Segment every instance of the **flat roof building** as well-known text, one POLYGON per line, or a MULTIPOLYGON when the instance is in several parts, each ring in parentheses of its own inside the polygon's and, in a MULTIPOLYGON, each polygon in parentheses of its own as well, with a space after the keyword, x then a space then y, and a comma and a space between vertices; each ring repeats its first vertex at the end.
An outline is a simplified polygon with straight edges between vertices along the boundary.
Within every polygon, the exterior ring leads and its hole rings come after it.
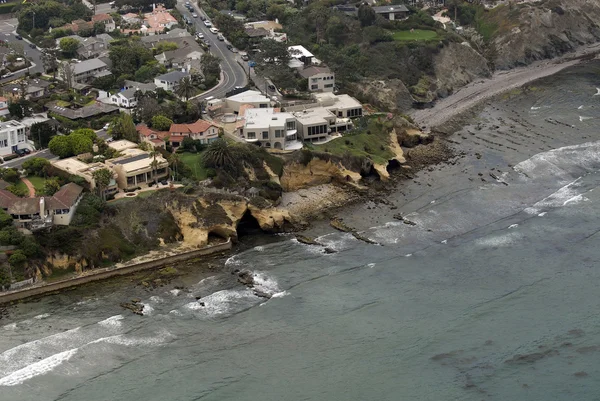
POLYGON ((117 184, 120 189, 131 189, 150 182, 154 180, 158 181, 167 178, 169 174, 169 169, 167 160, 160 155, 152 156, 147 152, 140 149, 125 149, 122 156, 112 159, 106 161, 106 164, 113 169, 117 174, 117 184))

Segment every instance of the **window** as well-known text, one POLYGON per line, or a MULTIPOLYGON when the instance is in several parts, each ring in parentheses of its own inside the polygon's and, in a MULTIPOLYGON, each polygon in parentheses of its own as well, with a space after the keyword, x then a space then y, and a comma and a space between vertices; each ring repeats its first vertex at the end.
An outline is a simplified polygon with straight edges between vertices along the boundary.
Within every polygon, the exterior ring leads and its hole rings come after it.
POLYGON ((308 127, 308 135, 317 135, 325 133, 327 133, 328 127, 327 129, 327 125, 318 125, 320 126, 316 126, 308 127))
POLYGON ((294 130, 296 129, 295 122, 296 121, 288 121, 286 124, 287 131, 288 130, 294 130))
POLYGON ((332 88, 333 86, 333 84, 325 84, 324 87, 327 88, 332 88))
POLYGON ((280 130, 275 130, 275 138, 282 138, 283 136, 283 132, 280 130))
POLYGON ((268 131, 263 131, 262 134, 262 139, 265 140, 269 139, 269 135, 268 131))
POLYGON ((318 80, 318 78, 312 78, 311 81, 312 83, 316 83, 318 80))
POLYGON ((269 106, 266 104, 261 104, 260 103, 259 108, 266 108, 269 106))
POLYGON ((256 134, 253 132, 248 132, 247 134, 247 138, 250 139, 256 139, 256 134))
POLYGON ((311 85, 311 89, 314 90, 318 89, 318 85, 311 85))

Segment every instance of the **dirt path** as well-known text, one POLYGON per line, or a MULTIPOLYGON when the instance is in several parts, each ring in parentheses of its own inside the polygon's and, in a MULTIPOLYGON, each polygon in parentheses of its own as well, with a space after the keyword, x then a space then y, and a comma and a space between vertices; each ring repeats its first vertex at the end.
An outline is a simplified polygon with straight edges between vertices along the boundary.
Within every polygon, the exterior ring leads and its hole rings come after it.
POLYGON ((478 80, 460 89, 450 96, 436 102, 433 108, 414 111, 411 117, 421 126, 425 126, 427 131, 435 127, 439 127, 452 118, 472 108, 485 100, 502 93, 522 86, 537 79, 555 74, 564 69, 577 64, 581 61, 581 57, 595 54, 600 52, 600 44, 595 44, 583 48, 574 53, 570 53, 562 57, 550 60, 542 60, 525 67, 516 68, 508 71, 498 71, 489 79, 478 80))
POLYGON ((34 198, 36 196, 36 192, 35 188, 31 182, 26 178, 21 178, 21 180, 27 187, 29 191, 29 196, 30 198, 34 198))

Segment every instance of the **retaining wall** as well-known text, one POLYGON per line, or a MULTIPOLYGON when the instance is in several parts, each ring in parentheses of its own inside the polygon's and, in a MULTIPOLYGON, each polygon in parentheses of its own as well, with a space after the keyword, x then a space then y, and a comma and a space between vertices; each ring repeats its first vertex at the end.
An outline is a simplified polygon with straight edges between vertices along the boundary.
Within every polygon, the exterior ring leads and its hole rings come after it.
POLYGON ((162 267, 166 265, 191 259, 201 256, 205 256, 232 249, 231 239, 228 242, 207 247, 200 249, 137 264, 116 268, 103 269, 100 271, 91 273, 87 275, 43 285, 24 289, 16 291, 11 291, 4 293, 0 293, 0 304, 11 302, 45 294, 92 282, 129 274, 144 270, 162 267))

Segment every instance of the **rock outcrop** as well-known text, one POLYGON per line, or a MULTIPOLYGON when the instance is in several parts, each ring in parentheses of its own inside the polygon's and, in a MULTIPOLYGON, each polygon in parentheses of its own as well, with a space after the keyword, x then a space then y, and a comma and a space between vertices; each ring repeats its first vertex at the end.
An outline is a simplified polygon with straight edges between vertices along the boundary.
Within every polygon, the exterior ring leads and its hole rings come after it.
POLYGON ((436 79, 437 97, 446 97, 457 89, 469 83, 478 78, 487 77, 491 77, 491 72, 488 66, 487 60, 466 43, 450 43, 443 47, 439 53, 434 58, 434 68, 436 79))
POLYGON ((281 185, 284 191, 291 191, 333 182, 348 183, 357 185, 361 178, 360 173, 345 168, 341 163, 331 160, 324 160, 317 158, 313 158, 306 164, 297 162, 293 162, 286 164, 281 179, 281 185))
POLYGON ((549 0, 544 2, 538 2, 500 6, 490 12, 488 19, 499 27, 493 39, 497 53, 495 64, 497 69, 506 69, 521 65, 525 65, 537 60, 555 57, 583 45, 597 42, 600 38, 600 27, 598 23, 600 16, 600 2, 592 0, 549 0))
POLYGON ((373 105, 379 109, 396 113, 401 113, 409 111, 413 106, 413 97, 405 85, 400 79, 378 80, 368 80, 366 79, 356 84, 352 85, 350 89, 356 96, 364 101, 373 105))

